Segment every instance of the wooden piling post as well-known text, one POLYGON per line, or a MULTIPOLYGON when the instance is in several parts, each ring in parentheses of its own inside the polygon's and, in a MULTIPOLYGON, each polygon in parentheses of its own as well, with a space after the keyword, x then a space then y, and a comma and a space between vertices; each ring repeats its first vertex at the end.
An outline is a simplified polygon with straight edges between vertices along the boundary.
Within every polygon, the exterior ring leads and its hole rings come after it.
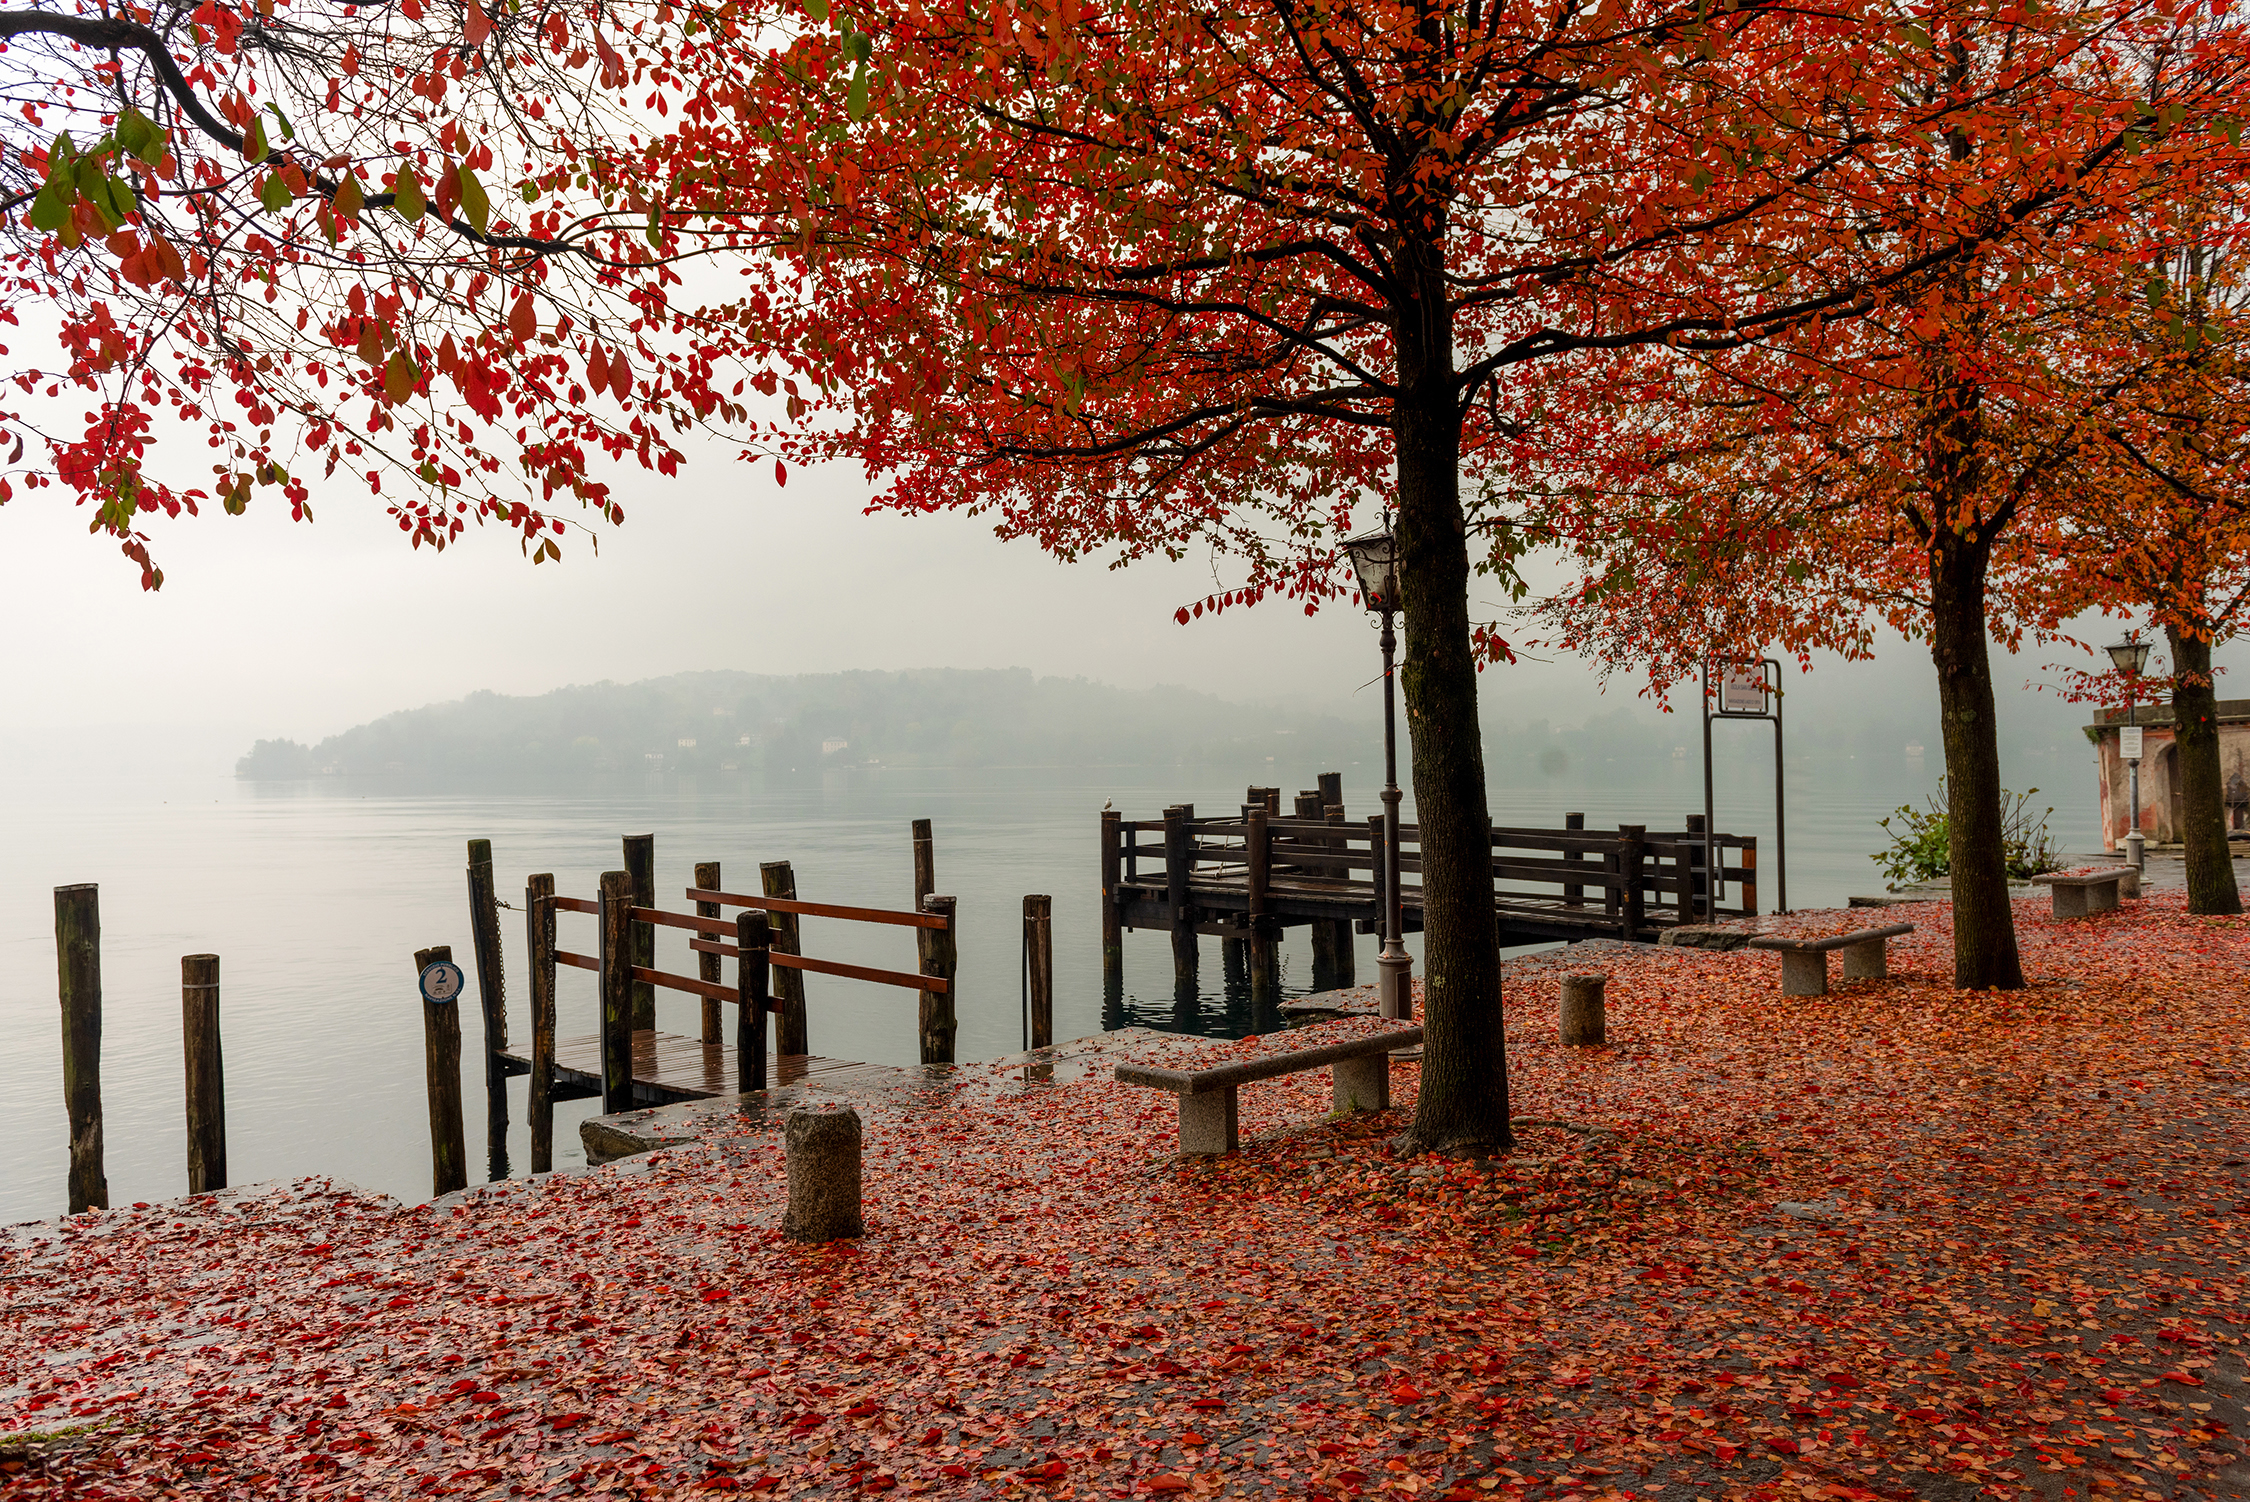
POLYGON ((1606 1040, 1605 997, 1606 974, 1569 974, 1562 979, 1560 990, 1558 1027, 1560 1043, 1570 1047, 1603 1046, 1606 1040))
MULTIPOLYGON (((773 978, 771 1006, 775 1017, 774 1054, 784 1057, 810 1054, 803 972, 792 968, 775 967, 778 972, 773 978)), ((797 895, 791 862, 783 861, 761 863, 760 870, 763 894, 768 897, 794 901, 797 895)), ((770 946, 773 952, 791 955, 801 955, 798 915, 791 913, 773 913, 770 946)))
MULTIPOLYGON (((653 834, 623 836, 623 861, 631 882, 631 902, 633 906, 652 908, 656 906, 654 876, 653 834)), ((636 1031, 654 1031, 656 1027, 654 983, 634 980, 631 993, 631 1028, 636 1031)), ((652 969, 655 964, 655 925, 639 923, 632 925, 630 956, 632 965, 652 969)))
POLYGON ((767 1017, 770 1009, 769 980, 770 971, 769 950, 771 930, 766 912, 746 909, 736 918, 736 942, 738 953, 738 1088, 744 1096, 768 1087, 767 1017))
POLYGON ((1122 985, 1122 926, 1118 903, 1122 854, 1122 814, 1113 810, 1104 810, 1100 817, 1101 885, 1101 930, 1102 960, 1105 991, 1113 982, 1122 985))
POLYGON ((531 1035, 531 1062, 527 1105, 532 1172, 552 1172, 553 1092, 556 1015, 556 914, 551 902, 555 892, 555 880, 551 872, 529 876, 525 896, 531 1035))
POLYGON ((1279 984, 1275 934, 1267 909, 1271 862, 1271 842, 1268 811, 1261 806, 1248 813, 1245 859, 1249 925, 1247 935, 1249 982, 1254 1014, 1263 1015, 1279 1003, 1279 984))
MULTIPOLYGON (((1327 920, 1332 933, 1331 944, 1336 986, 1349 987, 1356 983, 1356 948, 1353 927, 1350 919, 1327 920)), ((1326 821, 1340 831, 1329 842, 1340 858, 1348 851, 1348 837, 1341 832, 1346 822, 1345 808, 1339 803, 1331 803, 1325 807, 1326 821)), ((1340 880, 1349 879, 1350 869, 1346 866, 1334 873, 1340 880)))
POLYGON ((1053 1045, 1053 982, 1052 895, 1028 895, 1023 899, 1024 943, 1028 962, 1030 1041, 1034 1049, 1053 1045))
MULTIPOLYGON (((702 1000, 702 1022, 701 1041, 707 1046, 723 1045, 723 1001, 706 995, 702 1000)), ((694 865, 696 888, 708 891, 723 891, 721 862, 705 862, 694 865)), ((698 978, 715 985, 722 981, 722 956, 715 954, 698 952, 698 978)), ((717 919, 723 915, 720 905, 714 902, 697 901, 696 915, 717 919)), ((711 930, 698 933, 696 937, 711 941, 723 941, 726 936, 724 929, 715 924, 711 930)))
MULTIPOLYGON (((1333 990, 1338 984, 1339 967, 1334 923, 1317 918, 1309 924, 1312 952, 1312 986, 1317 991, 1333 990)), ((1305 855, 1301 869, 1306 875, 1318 878, 1331 874, 1320 855, 1328 846, 1325 837, 1304 833, 1296 838, 1305 855)), ((1298 822, 1325 823, 1326 811, 1321 791, 1300 790, 1294 801, 1293 815, 1298 822)))
POLYGON ((1716 887, 1705 868, 1704 834, 1707 826, 1704 814, 1691 813, 1685 816, 1685 834, 1683 862, 1689 877, 1683 895, 1681 921, 1685 923, 1708 922, 1715 914, 1716 887))
POLYGON ((934 861, 934 844, 931 819, 915 819, 911 823, 912 859, 914 878, 914 910, 919 911, 922 900, 935 892, 934 861))
POLYGON ((100 1081, 101 1021, 100 937, 97 884, 59 886, 54 892, 65 1102, 71 1138, 67 1187, 69 1214, 108 1206, 100 1081))
POLYGON ((1176 985, 1194 980, 1200 963, 1189 886, 1192 863, 1192 805, 1176 805, 1164 811, 1165 858, 1168 914, 1172 941, 1176 985))
POLYGON ((220 958, 212 953, 182 956, 181 965, 188 1192, 193 1196, 228 1187, 220 1019, 220 958))
POLYGON ((946 927, 916 929, 921 975, 943 978, 947 985, 943 991, 920 991, 919 1024, 921 1060, 924 1064, 954 1063, 958 1013, 955 986, 957 971, 957 898, 933 894, 922 902, 921 912, 941 914, 946 920, 946 927))
POLYGON ((1618 828, 1620 842, 1619 857, 1619 873, 1622 881, 1621 914, 1623 925, 1622 938, 1637 939, 1645 929, 1645 899, 1642 890, 1646 826, 1621 824, 1618 828))
POLYGON ((507 1077, 500 1057, 507 1044, 504 967, 500 936, 491 842, 485 838, 467 841, 467 878, 472 940, 483 1023, 484 1070, 488 1109, 488 1180, 494 1182, 508 1177, 507 1077))
POLYGON ((604 1113, 628 1111, 634 1106, 632 1070, 633 1038, 632 925, 628 916, 634 894, 630 872, 615 871, 602 874, 599 895, 600 950, 598 955, 601 999, 601 1049, 604 1113))
MULTIPOLYGON (((1562 900, 1567 906, 1583 906, 1583 885, 1565 883, 1562 889, 1562 900)), ((1564 815, 1566 831, 1582 831, 1585 827, 1585 816, 1583 812, 1571 812, 1564 815)), ((1570 864, 1578 864, 1584 860, 1583 852, 1571 851, 1565 853, 1564 860, 1570 864)))
MULTIPOLYGON (((436 1002, 422 998, 425 1027, 425 1064, 432 1160, 433 1197, 466 1188, 466 1157, 461 1088, 459 1002, 436 1002)), ((432 964, 451 960, 450 945, 441 945, 418 951, 414 957, 417 978, 432 964)))

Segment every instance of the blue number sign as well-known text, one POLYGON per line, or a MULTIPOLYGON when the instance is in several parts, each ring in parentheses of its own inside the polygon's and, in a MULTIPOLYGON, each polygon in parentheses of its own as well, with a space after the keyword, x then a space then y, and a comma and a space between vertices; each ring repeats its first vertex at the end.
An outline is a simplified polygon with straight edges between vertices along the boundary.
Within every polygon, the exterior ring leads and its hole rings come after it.
POLYGON ((459 965, 450 961, 436 961, 425 967, 420 974, 420 991, 425 1000, 434 1004, 452 1003, 465 988, 465 973, 459 965))

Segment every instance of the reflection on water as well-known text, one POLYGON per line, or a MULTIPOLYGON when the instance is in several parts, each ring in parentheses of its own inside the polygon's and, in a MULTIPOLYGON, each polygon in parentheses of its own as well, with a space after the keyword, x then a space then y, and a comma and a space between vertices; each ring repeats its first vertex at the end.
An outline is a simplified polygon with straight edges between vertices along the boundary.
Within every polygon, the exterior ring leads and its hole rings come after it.
MULTIPOLYGON (((1106 800, 1136 819, 1176 802, 1233 808, 1248 781, 1310 783, 1321 768, 1262 765, 1222 779, 1217 769, 840 771, 786 784, 627 779, 553 787, 401 787, 394 782, 247 784, 224 778, 71 783, 23 780, 0 788, 11 860, 0 867, 0 1014, 18 1086, 0 1098, 0 1131, 13 1149, 0 1173, 0 1222, 60 1212, 67 1145, 54 982, 52 888, 75 881, 100 883, 105 1001, 103 1072, 109 1183, 118 1203, 185 1192, 178 959, 201 951, 221 954, 229 1159, 236 1183, 322 1172, 407 1198, 426 1197, 429 1173, 421 1018, 411 955, 438 942, 469 956, 464 842, 491 838, 502 896, 518 903, 528 874, 553 871, 562 894, 591 897, 626 833, 654 832, 661 904, 679 910, 696 861, 719 860, 730 882, 753 882, 757 862, 789 858, 805 899, 894 909, 912 905, 911 819, 935 821, 938 890, 960 897, 959 1053, 967 1061, 1022 1048, 1021 898, 1052 893, 1058 1041, 1130 1024, 1226 1036, 1274 1031, 1220 943, 1206 942, 1194 985, 1175 989, 1165 934, 1127 933, 1121 986, 1103 995, 1098 914, 1098 812, 1106 800)), ((1875 819, 1928 791, 1928 775, 1892 764, 1791 769, 1789 893, 1799 906, 1834 904, 1874 885, 1875 819)), ((1670 760, 1597 768, 1491 794, 1496 822, 1560 826, 1563 812, 1585 811, 1590 829, 1637 821, 1667 828, 1701 804, 1701 767, 1670 760)), ((807 981, 812 1050, 833 1057, 902 1065, 916 1059, 914 992, 814 976, 807 981)), ((883 969, 915 968, 905 931, 806 919, 807 953, 883 969)), ((1771 847, 1770 762, 1760 757, 1722 770, 1719 824, 1771 847)), ((521 914, 502 914, 511 1035, 528 1035, 521 914)), ((565 970, 557 1000, 562 1034, 593 1031, 594 977, 565 970)), ((1283 996, 1315 990, 1308 929, 1290 929, 1279 945, 1283 996)), ((464 1096, 474 1117, 483 1099, 480 1027, 473 1007, 463 1016, 464 1096)), ((584 1100, 557 1106, 556 1164, 578 1160, 577 1123, 599 1106, 584 1100)), ((511 1080, 505 1149, 516 1164, 528 1161, 523 1080, 511 1080)), ((698 1029, 696 999, 663 994, 658 1024, 680 1034, 698 1029)), ((2065 848, 2086 848, 2092 822, 2065 796, 2055 832, 2065 848)), ((1342 769, 1353 812, 1375 808, 1373 763, 1342 769)), ((684 935, 662 933, 658 968, 695 972, 684 935)), ((591 918, 563 917, 563 947, 592 947, 591 918)), ((1358 937, 1357 973, 1372 979, 1374 940, 1358 937)))

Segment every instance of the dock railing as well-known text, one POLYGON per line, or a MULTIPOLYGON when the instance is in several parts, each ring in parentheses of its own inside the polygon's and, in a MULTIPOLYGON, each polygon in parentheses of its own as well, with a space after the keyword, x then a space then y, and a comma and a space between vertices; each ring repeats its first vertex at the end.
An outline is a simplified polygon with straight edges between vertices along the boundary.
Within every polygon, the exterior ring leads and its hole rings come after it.
MULTIPOLYGON (((768 1088, 767 1020, 772 1011, 770 976, 775 968, 822 974, 917 990, 923 998, 920 1025, 924 1062, 951 1062, 957 953, 954 937, 954 898, 927 896, 919 913, 862 908, 689 887, 684 895, 700 909, 694 913, 674 913, 634 903, 634 880, 628 871, 603 874, 597 900, 533 892, 534 917, 530 927, 535 995, 552 996, 556 967, 589 969, 599 977, 601 1090, 605 1113, 634 1108, 633 1052, 634 1029, 635 984, 737 1005, 736 1056, 738 1087, 744 1093, 768 1088), (906 972, 782 952, 774 946, 772 914, 785 914, 917 929, 920 969, 906 972), (709 972, 693 977, 634 962, 634 931, 643 925, 687 931, 692 953, 736 960, 737 981, 730 987, 709 972), (562 949, 547 914, 585 914, 598 920, 594 953, 562 949)), ((553 1067, 555 1018, 553 1005, 535 1006, 533 1058, 553 1067)), ((534 1089, 534 1109, 552 1093, 534 1089)))

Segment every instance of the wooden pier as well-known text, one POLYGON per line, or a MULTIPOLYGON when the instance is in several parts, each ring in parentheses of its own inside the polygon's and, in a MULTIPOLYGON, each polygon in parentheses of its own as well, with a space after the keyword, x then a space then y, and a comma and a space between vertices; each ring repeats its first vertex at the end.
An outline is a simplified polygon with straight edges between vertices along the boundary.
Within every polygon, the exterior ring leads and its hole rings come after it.
MULTIPOLYGON (((1159 820, 1132 821, 1111 810, 1101 814, 1104 961, 1109 976, 1121 975, 1123 931, 1146 928, 1170 933, 1177 979, 1195 974, 1200 936, 1224 940, 1230 971, 1238 961, 1232 945, 1243 944, 1254 995, 1272 964, 1272 942, 1288 927, 1312 927, 1317 986, 1352 984, 1351 935, 1382 932, 1385 833, 1382 817, 1347 820, 1336 774, 1325 774, 1320 789, 1299 794, 1291 817, 1281 817, 1279 789, 1253 787, 1236 814, 1198 818, 1192 805, 1174 806, 1159 820)), ((1620 824, 1614 833, 1588 831, 1582 814, 1569 814, 1564 829, 1493 827, 1493 901, 1502 947, 1597 938, 1653 943, 1666 929, 1706 920, 1706 850, 1715 864, 1707 914, 1721 919, 1757 913, 1755 838, 1705 833, 1701 815, 1688 815, 1677 832, 1620 824)), ((1400 829, 1400 904, 1405 932, 1424 927, 1417 826, 1409 823, 1400 829)))

